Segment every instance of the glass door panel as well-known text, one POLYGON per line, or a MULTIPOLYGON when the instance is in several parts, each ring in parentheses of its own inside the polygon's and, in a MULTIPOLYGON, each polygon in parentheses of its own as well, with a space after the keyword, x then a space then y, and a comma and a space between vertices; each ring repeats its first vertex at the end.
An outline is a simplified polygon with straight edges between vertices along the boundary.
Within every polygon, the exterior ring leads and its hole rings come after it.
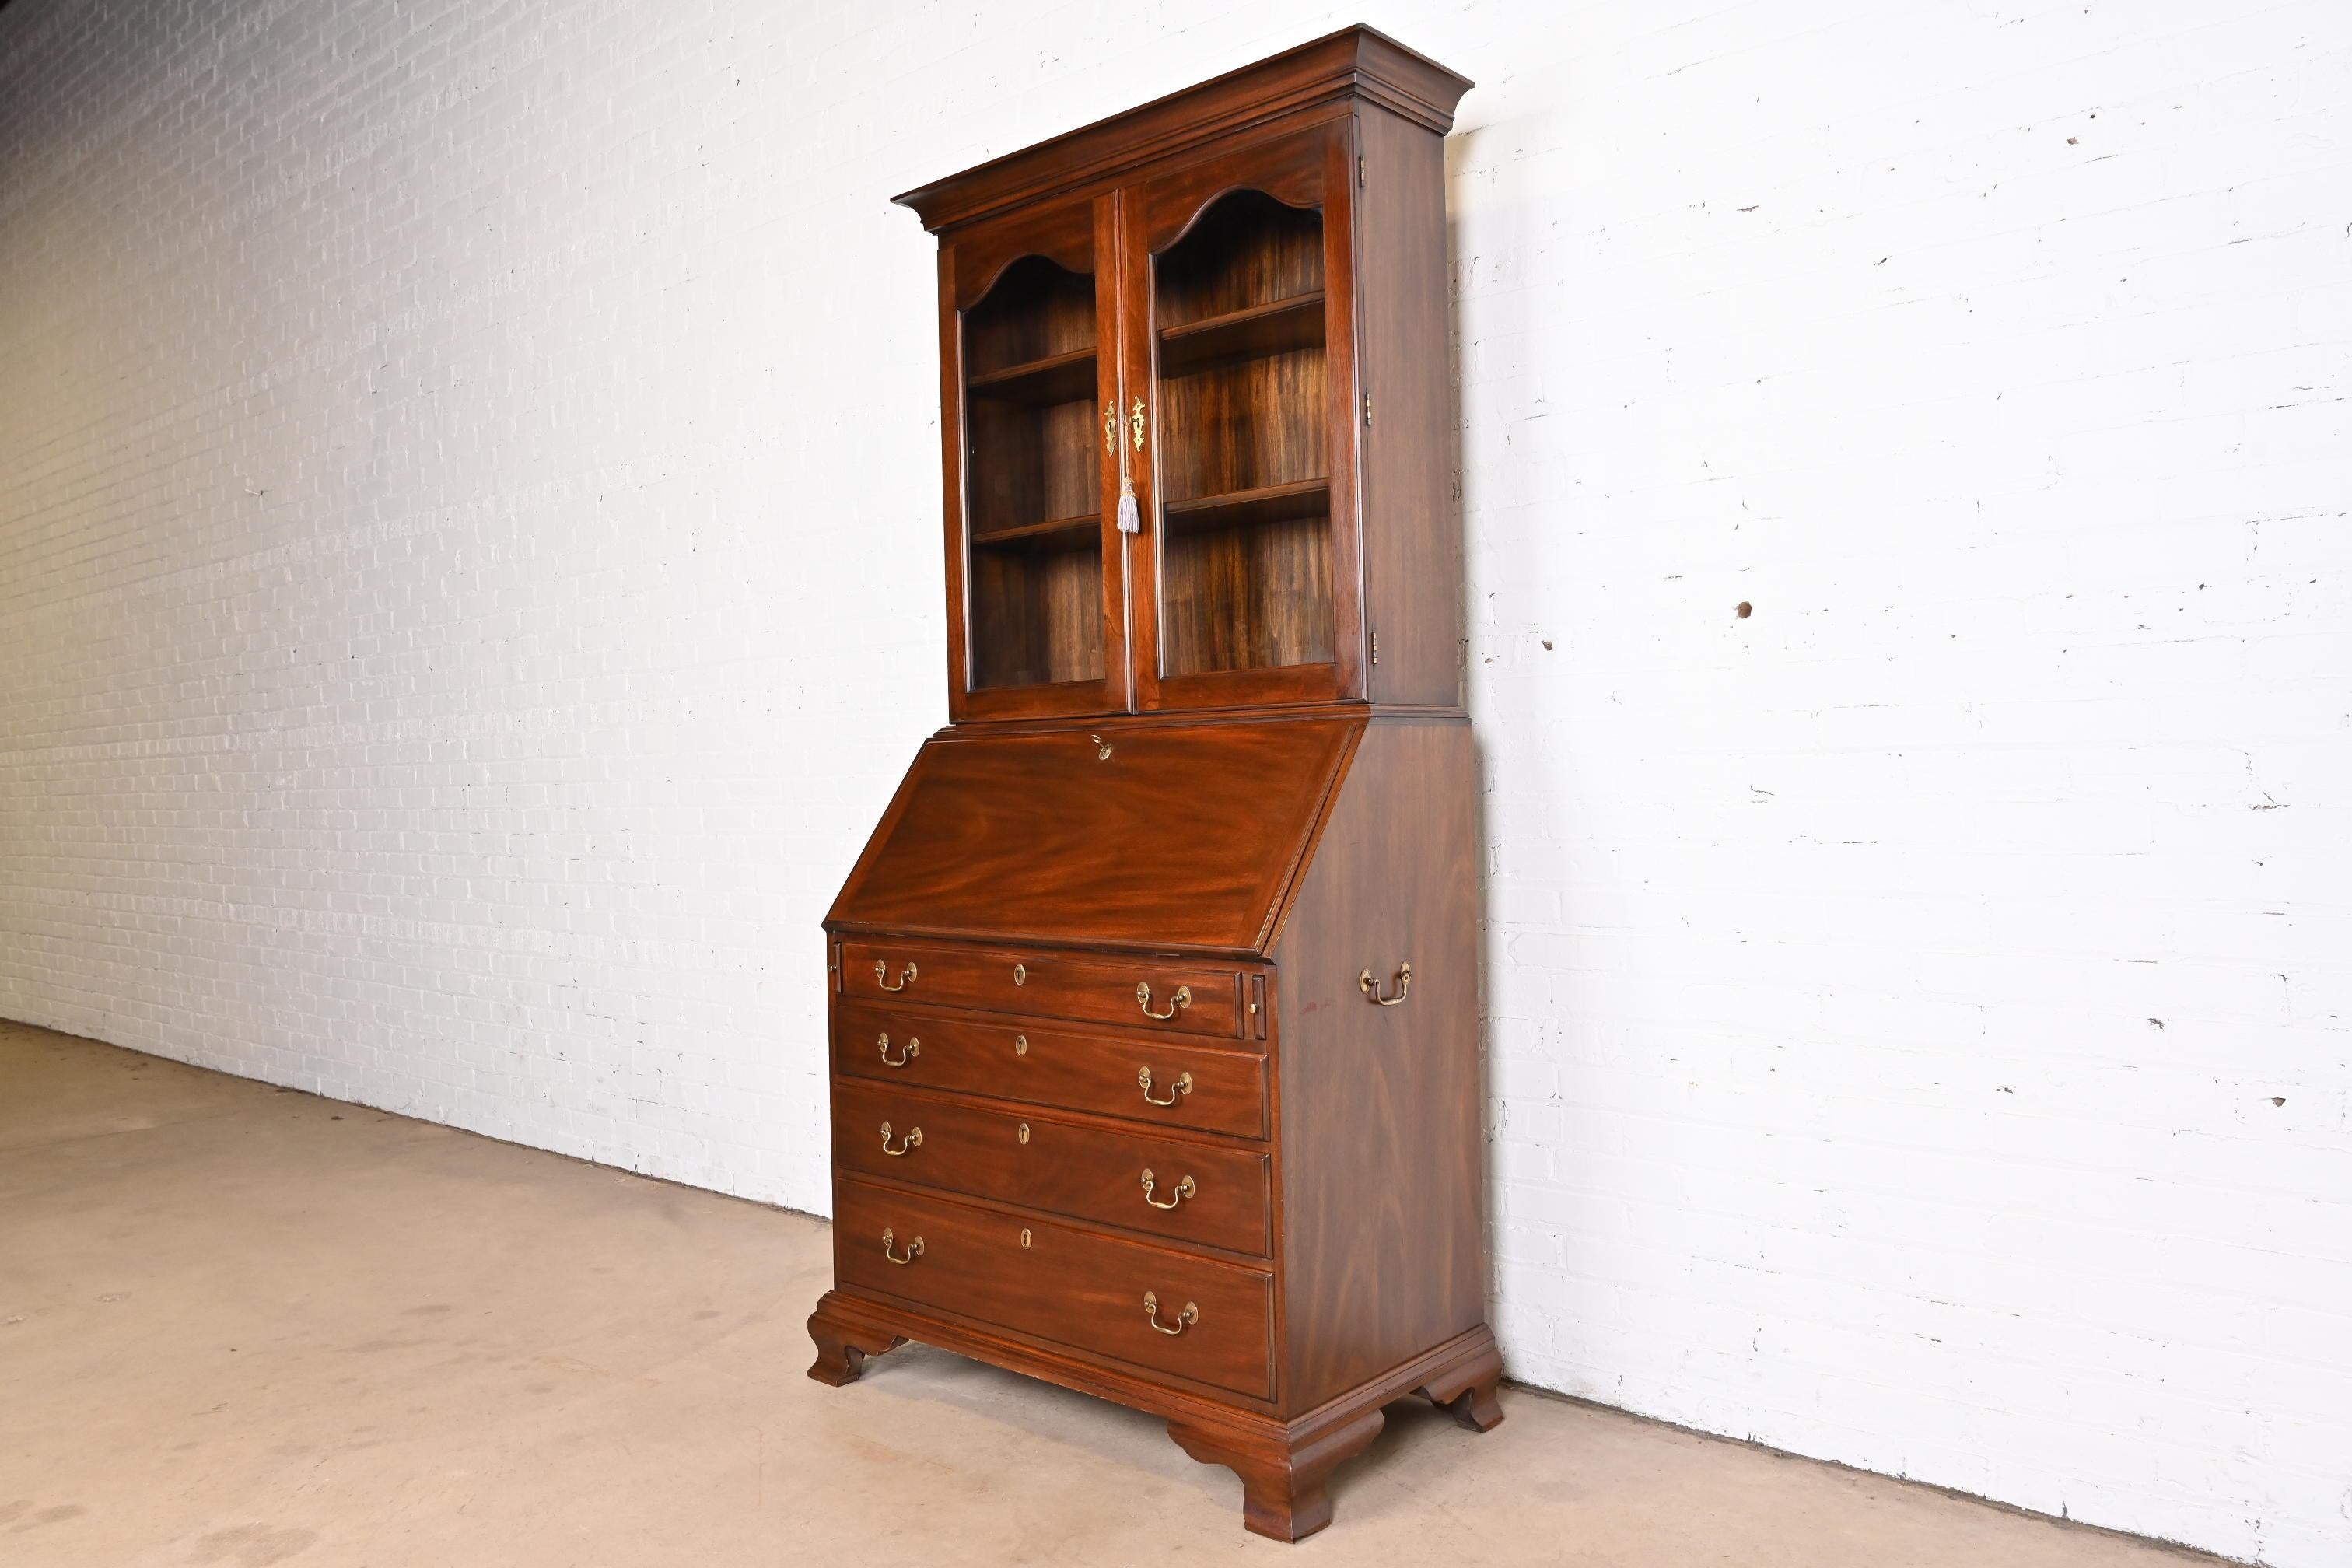
POLYGON ((1007 266, 980 300, 962 313, 969 686, 972 691, 1103 682, 1106 673, 1102 437, 1097 396, 1103 354, 1094 273, 1071 269, 1043 255, 1029 255, 1007 266))
POLYGON ((1158 635, 1160 675, 1173 677, 1331 663, 1334 656, 1324 222, 1318 208, 1293 206, 1255 189, 1222 195, 1152 266, 1160 522, 1158 635))

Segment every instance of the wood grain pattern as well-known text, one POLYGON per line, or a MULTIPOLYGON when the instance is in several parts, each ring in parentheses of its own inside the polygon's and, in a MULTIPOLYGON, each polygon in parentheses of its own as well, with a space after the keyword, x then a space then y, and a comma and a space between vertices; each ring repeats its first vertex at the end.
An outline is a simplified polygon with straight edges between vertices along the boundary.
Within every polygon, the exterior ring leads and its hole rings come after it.
POLYGON ((1162 1242, 1187 1242, 1262 1258, 1267 1253, 1271 1198, 1267 1155, 1262 1151, 1069 1122, 1038 1110, 1004 1110, 907 1089, 845 1083, 833 1089, 834 1145, 837 1168, 875 1179, 942 1189, 1127 1230, 1162 1242), (1155 1180, 1148 1194, 1139 1178, 1148 1170, 1155 1180))
POLYGON ((1270 1281, 1265 1272, 1032 1215, 843 1178, 836 1184, 835 1267, 837 1279, 869 1291, 899 1296, 988 1322, 1023 1324, 1043 1337, 1143 1368, 1263 1398, 1271 1382, 1270 1281), (1159 1300, 1159 1322, 1176 1327, 1189 1304, 1196 1312, 1175 1334, 1155 1329, 1143 1301, 1148 1292, 1159 1300), (920 1254, 903 1265, 888 1259, 907 1256, 919 1240, 920 1254), (887 1256, 882 1237, 887 1228, 893 1237, 887 1256))
POLYGON ((827 923, 841 928, 1149 948, 1257 952, 1360 720, 1314 719, 1255 725, 1156 726, 932 738, 917 756, 887 821, 836 900, 827 923))
POLYGON ((1275 949, 1281 982, 1279 1136, 1287 1315, 1286 1407, 1296 1411, 1331 1398, 1422 1348, 1472 1329, 1484 1319, 1481 1095, 1476 1029, 1475 763, 1467 724, 1387 722, 1368 730, 1275 949), (1358 989, 1365 969, 1388 988, 1402 963, 1413 967, 1405 1005, 1376 1007, 1358 989))
POLYGON ((1090 1031, 1083 1033, 1025 1020, 970 1017, 949 1012, 845 1005, 835 1007, 832 1028, 835 1074, 1122 1119, 1160 1131, 1199 1131, 1261 1140, 1267 1135, 1266 1067, 1259 1041, 1246 1039, 1225 1046, 1090 1031))

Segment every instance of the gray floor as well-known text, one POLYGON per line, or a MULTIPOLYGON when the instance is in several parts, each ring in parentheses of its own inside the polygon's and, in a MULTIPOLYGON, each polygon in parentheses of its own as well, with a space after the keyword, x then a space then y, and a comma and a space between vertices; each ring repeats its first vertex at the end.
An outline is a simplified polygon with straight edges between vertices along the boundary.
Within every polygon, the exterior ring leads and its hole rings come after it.
POLYGON ((0 1024, 0 1555, 5 1564, 909 1564, 1258 1563, 1551 1564, 2175 1568, 2205 1559, 1507 1388, 1505 1425, 1478 1436, 1423 1405, 1398 1405, 1372 1453, 1339 1473, 1332 1529, 1295 1549, 1243 1534, 1237 1481, 1185 1458, 1148 1417, 918 1347, 896 1352, 840 1391, 808 1381, 804 1315, 827 1282, 827 1227, 816 1221, 13 1025, 0 1024))

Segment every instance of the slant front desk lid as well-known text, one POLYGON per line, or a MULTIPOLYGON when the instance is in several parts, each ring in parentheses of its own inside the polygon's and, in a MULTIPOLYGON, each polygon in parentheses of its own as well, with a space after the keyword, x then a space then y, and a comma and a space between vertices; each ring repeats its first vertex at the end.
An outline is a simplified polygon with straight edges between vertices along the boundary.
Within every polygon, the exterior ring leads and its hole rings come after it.
POLYGON ((1324 807, 1365 724, 1360 717, 1172 725, 1122 725, 1008 735, 953 731, 927 740, 827 918, 829 928, 1007 941, 1264 953, 1324 807))

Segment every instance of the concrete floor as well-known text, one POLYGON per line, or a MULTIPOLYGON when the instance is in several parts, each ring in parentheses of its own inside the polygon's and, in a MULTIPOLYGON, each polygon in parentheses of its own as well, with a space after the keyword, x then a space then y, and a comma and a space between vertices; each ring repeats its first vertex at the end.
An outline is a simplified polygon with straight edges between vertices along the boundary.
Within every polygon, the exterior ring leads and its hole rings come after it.
POLYGON ((1183 1457, 1150 1418, 919 1347, 895 1352, 841 1391, 808 1381, 803 1317, 828 1280, 827 1229, 821 1222, 15 1025, 0 1024, 0 1563, 55 1565, 538 1564, 1141 1564, 1225 1563, 1558 1564, 2168 1568, 2210 1560, 1507 1388, 1505 1426, 1480 1437, 1422 1404, 1398 1405, 1380 1442, 1335 1480, 1336 1524, 1295 1549, 1244 1534, 1236 1480, 1183 1457))

